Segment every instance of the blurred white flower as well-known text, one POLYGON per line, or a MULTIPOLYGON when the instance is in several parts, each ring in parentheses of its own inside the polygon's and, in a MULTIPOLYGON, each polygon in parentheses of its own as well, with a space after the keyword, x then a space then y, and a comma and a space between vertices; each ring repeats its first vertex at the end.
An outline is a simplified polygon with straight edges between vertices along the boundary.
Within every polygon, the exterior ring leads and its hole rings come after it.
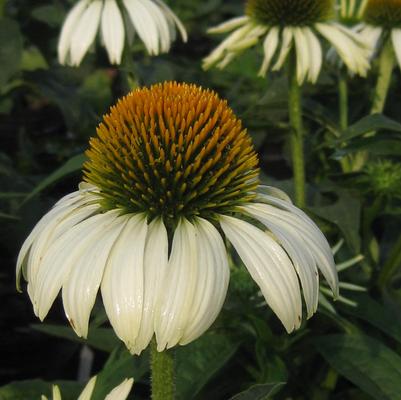
POLYGON ((60 63, 74 66, 78 66, 94 41, 100 25, 101 36, 111 64, 120 64, 123 52, 126 37, 136 32, 143 42, 149 54, 154 55, 168 52, 172 43, 175 39, 177 28, 180 32, 183 40, 187 41, 187 33, 182 23, 165 3, 161 0, 122 0, 124 7, 120 6, 117 0, 79 0, 68 14, 63 25, 58 45, 58 57, 60 63))
POLYGON ((372 44, 372 50, 370 56, 373 57, 380 52, 387 42, 389 42, 395 54, 398 64, 401 69, 401 2, 392 0, 368 0, 364 10, 363 17, 364 22, 358 25, 357 28, 358 33, 368 42, 372 44))
POLYGON ((340 19, 346 20, 355 21, 361 20, 368 0, 338 0, 339 15, 340 19))
POLYGON ((331 19, 334 9, 334 0, 247 0, 246 15, 232 19, 207 31, 214 34, 234 31, 207 57, 203 61, 203 67, 207 69, 215 65, 222 70, 235 57, 244 50, 255 45, 263 39, 264 59, 258 75, 263 76, 270 70, 277 71, 281 69, 290 53, 294 48, 297 64, 297 83, 302 84, 305 80, 313 83, 317 81, 323 62, 322 47, 319 39, 319 35, 326 39, 336 50, 343 61, 352 72, 365 76, 369 67, 369 45, 362 40, 356 33, 331 19))
MULTIPOLYGON (((105 400, 126 400, 131 390, 134 381, 131 377, 130 379, 126 379, 120 384, 111 391, 105 398, 105 400)), ((78 398, 77 400, 90 400, 95 386, 97 377, 93 376, 89 381, 78 398)), ((56 385, 54 385, 52 391, 52 396, 51 400, 62 400, 62 398, 59 387, 56 385)), ((40 400, 49 400, 46 396, 42 395, 40 400)))
POLYGON ((61 288, 65 313, 77 335, 86 337, 90 315, 100 286, 103 301, 110 323, 131 352, 139 354, 155 335, 159 351, 195 340, 209 328, 219 314, 226 296, 229 279, 228 257, 223 236, 232 244, 271 308, 289 332, 300 327, 302 316, 302 292, 305 299, 308 318, 315 313, 318 303, 320 269, 334 294, 338 297, 338 279, 331 250, 323 234, 307 215, 293 205, 281 191, 260 186, 258 182, 258 160, 247 132, 226 103, 213 92, 191 85, 167 82, 147 88, 138 89, 119 101, 99 127, 97 137, 91 139, 85 166, 85 183, 79 190, 64 197, 41 219, 23 244, 17 262, 17 286, 22 272, 28 283, 28 291, 36 315, 43 321, 61 288))

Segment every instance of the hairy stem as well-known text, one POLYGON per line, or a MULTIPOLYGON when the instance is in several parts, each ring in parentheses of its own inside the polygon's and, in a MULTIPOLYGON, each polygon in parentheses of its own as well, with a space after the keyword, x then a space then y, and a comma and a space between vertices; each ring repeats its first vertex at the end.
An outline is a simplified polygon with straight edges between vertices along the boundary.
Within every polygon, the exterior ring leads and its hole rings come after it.
POLYGON ((302 115, 301 90, 299 83, 298 85, 296 70, 296 58, 294 50, 289 59, 289 114, 291 130, 291 136, 290 138, 295 190, 295 204, 299 207, 305 207, 306 203, 305 196, 305 174, 304 151, 302 115))
POLYGON ((151 348, 151 396, 152 400, 173 400, 175 395, 174 359, 174 355, 172 351, 168 351, 158 352, 157 349, 156 341, 152 339, 151 348))
MULTIPOLYGON (((347 74, 347 73, 344 69, 340 69, 338 80, 338 84, 339 98, 338 96, 339 104, 339 122, 341 131, 344 132, 348 127, 349 120, 348 119, 348 108, 349 104, 347 74)), ((349 156, 345 156, 340 161, 343 172, 350 172, 351 168, 349 156)))

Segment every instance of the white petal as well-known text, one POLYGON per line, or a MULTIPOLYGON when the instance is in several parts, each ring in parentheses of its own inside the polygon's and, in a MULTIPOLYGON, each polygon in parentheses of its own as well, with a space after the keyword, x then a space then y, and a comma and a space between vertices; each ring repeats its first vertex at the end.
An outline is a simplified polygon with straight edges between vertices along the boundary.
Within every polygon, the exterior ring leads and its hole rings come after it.
POLYGON ((312 30, 308 28, 304 28, 304 33, 308 43, 309 50, 310 56, 310 60, 308 80, 314 84, 317 80, 321 70, 323 58, 320 42, 312 30))
POLYGON ((397 28, 393 28, 391 32, 391 36, 394 49, 399 66, 401 67, 401 29, 397 28))
POLYGON ((377 52, 378 43, 382 35, 383 31, 384 30, 380 27, 364 24, 362 24, 357 30, 358 33, 365 43, 369 44, 371 47, 370 57, 372 57, 375 52, 376 50, 377 52))
POLYGON ((128 219, 125 215, 117 218, 104 230, 100 230, 94 235, 93 240, 82 255, 77 261, 63 286, 62 295, 65 313, 71 325, 78 336, 87 338, 89 319, 101 281, 109 256, 112 247, 121 231, 124 227, 128 219))
POLYGON ((227 255, 224 243, 221 236, 215 227, 205 219, 197 218, 195 224, 197 231, 198 255, 199 259, 197 265, 198 271, 197 275, 198 277, 193 298, 191 315, 190 315, 182 338, 179 343, 183 345, 191 342, 202 335, 210 326, 214 321, 220 312, 226 296, 230 274, 227 255))
POLYGON ((120 384, 111 391, 105 398, 105 400, 126 400, 132 388, 134 381, 131 377, 130 379, 126 379, 120 384))
POLYGON ((220 216, 220 223, 222 228, 228 239, 233 245, 252 277, 259 286, 266 301, 281 321, 288 332, 291 332, 299 327, 302 319, 302 302, 298 279, 291 262, 284 250, 266 233, 246 222, 232 217, 224 216, 220 216))
POLYGON ((183 41, 187 43, 188 37, 186 30, 184 26, 180 20, 175 14, 163 1, 159 0, 154 0, 155 3, 158 4, 165 14, 169 21, 171 26, 170 27, 171 35, 174 40, 175 36, 175 32, 174 25, 175 24, 180 32, 183 41), (174 35, 173 33, 174 30, 174 35))
POLYGON ((43 321, 62 286, 68 277, 69 273, 86 251, 88 247, 93 241, 99 231, 107 228, 110 223, 117 217, 113 211, 108 213, 95 215, 87 219, 76 225, 59 237, 51 246, 45 255, 37 276, 37 287, 35 291, 33 301, 36 306, 38 317, 43 321))
POLYGON ((276 27, 272 27, 266 36, 263 46, 264 48, 264 59, 261 67, 259 72, 259 76, 265 76, 270 66, 273 57, 276 52, 279 41, 279 29, 276 27))
POLYGON ((170 348, 176 345, 182 338, 184 330, 193 311, 192 306, 198 270, 197 238, 196 231, 193 225, 185 219, 181 219, 174 233, 171 254, 169 261, 167 272, 164 278, 164 291, 160 295, 155 314, 155 329, 158 351, 162 351, 166 348, 170 348))
POLYGON ((293 37, 292 29, 288 28, 284 28, 282 32, 282 40, 280 52, 277 60, 275 64, 271 70, 276 71, 280 70, 284 63, 292 47, 292 43, 293 37))
POLYGON ((208 29, 206 33, 213 34, 217 34, 229 32, 233 30, 242 26, 249 21, 249 17, 247 16, 240 16, 242 17, 237 17, 224 22, 214 27, 208 29))
POLYGON ((97 377, 95 376, 90 379, 78 398, 77 400, 90 400, 92 396, 93 391, 95 386, 97 377))
POLYGON ((67 61, 67 56, 70 49, 72 35, 84 11, 88 5, 90 0, 79 0, 76 4, 68 14, 62 28, 61 33, 58 44, 58 59, 61 64, 65 64, 67 61))
POLYGON ((58 386, 57 385, 53 385, 52 394, 52 400, 62 400, 60 390, 58 386))
POLYGON ((135 352, 135 343, 141 323, 142 316, 144 285, 144 252, 147 229, 146 218, 141 214, 137 215, 130 215, 127 223, 124 229, 115 243, 108 260, 102 281, 101 290, 104 305, 111 324, 118 337, 123 340, 127 347, 131 352, 135 352))
POLYGON ((329 284, 336 298, 338 295, 338 276, 331 249, 325 237, 317 226, 304 212, 293 205, 279 199, 265 195, 263 197, 265 201, 279 209, 274 210, 274 217, 278 217, 282 220, 286 221, 296 229, 297 229, 306 242, 316 261, 318 267, 329 284), (288 211, 289 213, 280 212, 280 208, 285 211, 288 211))
POLYGON ((103 4, 103 0, 93 0, 89 5, 81 16, 71 38, 70 49, 70 63, 74 66, 78 66, 91 45, 94 41, 100 21, 103 4))
POLYGON ((310 69, 311 57, 309 50, 308 40, 305 34, 304 35, 304 30, 310 29, 308 28, 293 27, 293 35, 295 43, 296 50, 297 70, 297 80, 299 85, 302 85, 310 69))
POLYGON ((316 23, 315 27, 319 33, 323 36, 334 46, 342 60, 346 64, 350 71, 358 74, 365 77, 370 66, 368 61, 369 53, 369 48, 363 47, 340 29, 333 24, 325 23, 316 23))
POLYGON ((304 239, 298 230, 288 223, 272 216, 276 210, 271 206, 264 204, 250 204, 242 208, 246 213, 263 223, 276 237, 279 242, 290 257, 299 276, 302 286, 307 308, 307 315, 309 319, 316 311, 318 303, 319 285, 318 273, 315 260, 307 242, 304 239))
POLYGON ((132 23, 136 31, 143 42, 149 54, 153 55, 157 55, 159 52, 159 36, 158 29, 156 25, 155 20, 152 15, 149 11, 145 4, 145 2, 150 0, 123 0, 124 5, 126 8, 130 17, 132 23))
POLYGON ((135 353, 138 354, 148 346, 154 334, 154 320, 155 308, 157 301, 160 292, 164 290, 164 277, 167 269, 168 261, 168 240, 167 231, 162 220, 158 219, 153 221, 149 226, 146 240, 144 260, 144 294, 142 320, 135 346, 135 353))
POLYGON ((102 14, 101 25, 102 36, 108 53, 109 59, 112 64, 120 64, 124 45, 124 38, 125 34, 124 29, 124 25, 120 10, 115 0, 105 0, 102 14))

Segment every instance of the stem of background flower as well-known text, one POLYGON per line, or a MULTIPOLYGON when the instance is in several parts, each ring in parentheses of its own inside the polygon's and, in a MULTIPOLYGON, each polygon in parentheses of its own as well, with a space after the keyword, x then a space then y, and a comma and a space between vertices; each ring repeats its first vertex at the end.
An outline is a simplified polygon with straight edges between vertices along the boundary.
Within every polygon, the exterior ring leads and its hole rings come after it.
MULTIPOLYGON (((395 57, 392 45, 391 38, 388 38, 382 49, 379 60, 378 78, 375 90, 370 114, 382 113, 384 109, 391 81, 393 71, 395 64, 395 57)), ((356 154, 353 160, 352 167, 352 171, 359 171, 365 164, 369 155, 365 150, 356 154)), ((376 132, 370 132, 365 136, 373 136, 376 132)))
POLYGON ((302 114, 301 91, 299 83, 298 85, 296 67, 296 57, 295 50, 292 50, 289 60, 289 104, 289 115, 291 131, 290 139, 294 179, 295 193, 295 204, 302 209, 306 205, 305 196, 305 174, 304 151, 303 133, 302 114))
POLYGON ((172 351, 168 351, 158 352, 156 341, 153 339, 151 343, 151 396, 152 400, 173 400, 175 393, 174 361, 174 355, 172 351))
POLYGON ((378 285, 381 290, 385 289, 388 283, 401 264, 401 234, 393 247, 389 256, 386 262, 383 266, 379 274, 378 285))
MULTIPOLYGON (((347 72, 344 68, 340 68, 338 79, 339 103, 339 118, 340 128, 343 133, 348 127, 348 107, 349 103, 348 98, 348 79, 347 72)), ((348 156, 342 158, 340 162, 342 169, 344 173, 350 172, 351 168, 350 162, 351 162, 348 156)))

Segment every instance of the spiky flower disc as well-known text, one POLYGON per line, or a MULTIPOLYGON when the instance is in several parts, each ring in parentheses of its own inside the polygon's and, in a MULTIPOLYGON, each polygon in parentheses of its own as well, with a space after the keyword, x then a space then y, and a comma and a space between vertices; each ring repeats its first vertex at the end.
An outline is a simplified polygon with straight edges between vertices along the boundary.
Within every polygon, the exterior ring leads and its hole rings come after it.
POLYGON ((372 25, 385 27, 390 28, 397 27, 401 27, 401 0, 369 0, 366 7, 365 11, 364 18, 366 22, 372 25))
POLYGON ((170 82, 136 90, 120 100, 104 118, 97 131, 98 136, 92 139, 87 154, 89 160, 85 166, 86 180, 98 187, 104 200, 103 205, 106 209, 119 208, 132 213, 144 212, 151 217, 162 216, 166 220, 175 220, 182 215, 188 218, 195 216, 209 217, 216 213, 222 213, 251 199, 249 193, 257 187, 258 161, 248 134, 225 101, 221 100, 213 91, 205 90, 194 85, 170 82))
POLYGON ((269 25, 296 26, 306 26, 329 19, 333 15, 334 4, 333 0, 248 0, 246 4, 246 14, 260 23, 269 25))

